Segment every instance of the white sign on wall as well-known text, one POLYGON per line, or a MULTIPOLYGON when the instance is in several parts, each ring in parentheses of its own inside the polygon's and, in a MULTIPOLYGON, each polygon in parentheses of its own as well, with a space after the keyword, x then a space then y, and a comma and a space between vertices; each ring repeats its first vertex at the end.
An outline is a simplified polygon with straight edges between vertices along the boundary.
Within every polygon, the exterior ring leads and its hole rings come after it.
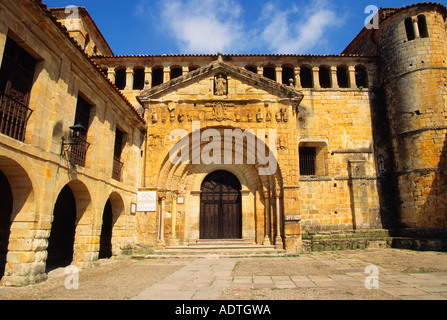
POLYGON ((147 191, 145 192, 138 192, 137 201, 137 211, 140 212, 156 212, 157 196, 157 192, 153 191, 147 191))

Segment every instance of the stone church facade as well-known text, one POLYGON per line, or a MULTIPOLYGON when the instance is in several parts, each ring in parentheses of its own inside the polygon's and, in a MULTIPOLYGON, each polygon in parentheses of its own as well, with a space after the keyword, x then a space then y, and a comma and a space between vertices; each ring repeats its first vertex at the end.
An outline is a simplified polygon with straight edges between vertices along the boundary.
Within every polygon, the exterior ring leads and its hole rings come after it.
POLYGON ((363 29, 341 55, 172 55, 116 56, 85 8, 49 9, 39 0, 8 1, 0 4, 0 122, 0 271, 4 285, 22 285, 43 281, 50 269, 73 264, 83 268, 94 267, 99 259, 133 252, 141 247, 165 251, 183 249, 218 242, 257 250, 299 252, 312 249, 318 237, 330 244, 355 235, 369 237, 387 236, 443 238, 447 227, 446 166, 445 162, 447 47, 446 23, 447 9, 440 4, 428 3, 379 10, 379 29, 363 29))

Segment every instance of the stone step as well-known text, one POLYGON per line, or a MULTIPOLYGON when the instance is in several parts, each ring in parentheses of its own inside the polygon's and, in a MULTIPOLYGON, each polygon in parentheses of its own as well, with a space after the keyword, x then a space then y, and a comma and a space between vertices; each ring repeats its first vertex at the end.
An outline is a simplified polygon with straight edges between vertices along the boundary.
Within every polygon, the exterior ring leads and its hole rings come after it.
POLYGON ((283 250, 277 250, 273 245, 267 246, 259 245, 239 239, 228 239, 223 240, 199 240, 186 245, 174 246, 166 246, 165 248, 153 251, 155 255, 183 255, 181 256, 189 255, 198 256, 215 255, 228 256, 230 255, 243 256, 279 254, 285 253, 283 250))

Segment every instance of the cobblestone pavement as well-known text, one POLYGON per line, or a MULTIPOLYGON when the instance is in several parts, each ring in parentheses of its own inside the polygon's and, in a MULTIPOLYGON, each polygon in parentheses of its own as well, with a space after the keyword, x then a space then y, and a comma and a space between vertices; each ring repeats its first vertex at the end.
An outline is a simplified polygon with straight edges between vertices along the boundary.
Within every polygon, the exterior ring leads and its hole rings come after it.
POLYGON ((419 252, 390 249, 370 250, 314 253, 290 257, 246 258, 239 257, 235 258, 210 256, 203 258, 138 259, 120 260, 102 260, 99 268, 81 271, 79 275, 79 289, 68 290, 66 286, 69 275, 65 275, 65 269, 59 269, 50 273, 47 282, 23 288, 0 288, 0 300, 206 300, 398 300, 447 300, 447 253, 431 252, 419 252))

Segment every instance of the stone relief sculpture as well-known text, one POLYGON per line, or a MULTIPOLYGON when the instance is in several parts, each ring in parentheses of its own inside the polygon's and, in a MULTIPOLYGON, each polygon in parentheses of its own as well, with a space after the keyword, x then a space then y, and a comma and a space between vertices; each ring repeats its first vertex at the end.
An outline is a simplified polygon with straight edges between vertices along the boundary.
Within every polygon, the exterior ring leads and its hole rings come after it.
POLYGON ((216 76, 215 81, 215 95, 220 96, 228 95, 227 94, 227 81, 224 75, 222 74, 220 74, 216 76))

